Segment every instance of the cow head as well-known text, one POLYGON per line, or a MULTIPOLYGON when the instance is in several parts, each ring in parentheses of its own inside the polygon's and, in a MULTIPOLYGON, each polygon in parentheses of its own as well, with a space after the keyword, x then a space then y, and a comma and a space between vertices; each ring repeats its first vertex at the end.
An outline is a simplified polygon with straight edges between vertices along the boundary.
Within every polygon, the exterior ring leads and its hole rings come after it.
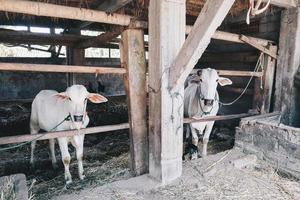
POLYGON ((87 100, 89 100, 94 103, 102 103, 107 101, 107 100, 104 96, 94 93, 89 93, 85 87, 81 85, 74 85, 72 86, 67 88, 65 92, 62 92, 55 95, 59 100, 65 101, 66 105, 66 108, 71 116, 71 119, 74 124, 76 129, 78 129, 82 128, 84 120, 86 116, 86 110, 87 100))
POLYGON ((221 86, 230 85, 232 84, 232 81, 230 79, 221 77, 218 74, 216 70, 209 68, 205 69, 199 70, 198 69, 197 74, 199 77, 200 83, 200 93, 201 103, 203 103, 206 108, 209 107, 213 106, 213 104, 216 99, 217 87, 219 83, 221 86))

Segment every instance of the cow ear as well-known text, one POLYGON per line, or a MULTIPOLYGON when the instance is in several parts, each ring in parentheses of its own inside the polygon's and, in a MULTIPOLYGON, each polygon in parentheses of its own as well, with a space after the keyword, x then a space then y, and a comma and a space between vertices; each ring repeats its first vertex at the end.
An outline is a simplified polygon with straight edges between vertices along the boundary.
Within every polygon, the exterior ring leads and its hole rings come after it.
POLYGON ((108 100, 107 98, 99 94, 93 93, 89 93, 89 94, 87 98, 93 103, 100 103, 107 102, 108 100))
POLYGON ((201 76, 202 72, 201 68, 200 70, 197 71, 197 75, 200 76, 201 76))
POLYGON ((221 86, 231 85, 232 83, 232 81, 231 80, 227 78, 219 77, 218 82, 221 86))
POLYGON ((58 93, 54 95, 57 99, 64 100, 68 99, 70 97, 65 93, 67 92, 60 92, 62 93, 58 93))

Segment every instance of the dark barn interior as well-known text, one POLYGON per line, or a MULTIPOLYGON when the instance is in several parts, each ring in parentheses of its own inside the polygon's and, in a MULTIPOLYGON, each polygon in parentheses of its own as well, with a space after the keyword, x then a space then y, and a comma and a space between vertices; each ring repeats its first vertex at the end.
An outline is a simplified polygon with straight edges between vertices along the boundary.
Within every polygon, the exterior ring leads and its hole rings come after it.
MULTIPOLYGON (((296 127, 300 127, 299 81, 298 69, 300 62, 298 44, 300 39, 299 8, 297 1, 290 0, 285 4, 277 0, 273 0, 265 11, 258 15, 251 16, 249 25, 246 21, 250 0, 236 0, 228 12, 217 10, 210 15, 210 11, 215 7, 207 0, 165 0, 151 4, 149 0, 39 0, 21 1, 20 5, 14 0, 15 6, 4 0, 0 13, 0 172, 0 176, 7 176, 11 174, 24 173, 27 179, 27 187, 31 187, 36 199, 48 199, 73 192, 148 173, 165 184, 181 176, 181 153, 173 149, 182 145, 182 136, 173 136, 171 132, 184 130, 183 123, 188 124, 195 122, 193 118, 183 118, 182 105, 172 98, 163 96, 170 91, 166 84, 181 85, 176 94, 183 96, 183 83, 180 78, 186 75, 196 74, 198 70, 208 68, 216 69, 220 76, 230 78, 232 85, 217 88, 220 98, 220 107, 217 115, 207 121, 215 121, 208 145, 208 155, 214 155, 224 151, 239 148, 275 165, 276 154, 285 157, 283 163, 277 162, 284 174, 291 174, 298 178, 300 173, 296 166, 286 164, 288 157, 299 165, 299 159, 296 155, 300 148, 296 127), (32 101, 41 90, 49 89, 63 92, 68 87, 75 84, 84 85, 89 92, 101 94, 108 98, 108 102, 101 104, 88 103, 86 110, 90 119, 86 134, 84 159, 86 163, 88 178, 81 182, 76 182, 68 189, 58 190, 64 186, 64 166, 61 162, 57 171, 52 170, 47 140, 38 141, 38 163, 35 170, 29 165, 31 139, 25 139, 30 133, 29 125, 32 101), (174 66, 179 63, 173 62, 185 47, 179 36, 184 30, 186 40, 204 37, 196 41, 200 46, 190 44, 192 54, 183 69, 179 73, 177 81, 172 82, 172 76, 164 77, 166 64, 174 66), (185 19, 168 18, 175 4, 185 9, 185 19), (175 157, 180 160, 175 166, 157 167, 157 163, 170 161, 175 157), (196 33, 196 28, 199 18, 207 16, 199 24, 209 31, 196 33), (295 134, 284 141, 280 141, 282 127, 289 134, 295 134), (161 17, 159 25, 154 26, 155 11, 161 17), (270 126, 279 131, 276 141, 269 132, 273 130, 270 126), (166 30, 181 26, 178 34, 166 30), (170 119, 165 117, 170 114, 175 126, 169 127, 170 119), (270 146, 276 146, 280 152, 270 149, 270 146), (26 144, 16 148, 10 148, 18 144, 26 144), (182 20, 185 24, 183 31, 181 25, 182 20), (272 137, 272 142, 263 138, 272 137), (10 150, 1 152, 1 147, 10 150), (187 72, 191 64, 194 69, 187 72), (162 11, 170 6, 170 11, 162 11), (178 113, 173 113, 178 107, 178 113)), ((70 148, 73 157, 76 149, 70 148)), ((56 137, 50 133, 47 139, 56 137)), ((266 5, 269 0, 264 0, 262 6, 266 5)), ((67 130, 62 134, 73 134, 67 130)), ((199 150, 204 145, 200 141, 199 150)), ((58 156, 60 151, 56 148, 58 156)))

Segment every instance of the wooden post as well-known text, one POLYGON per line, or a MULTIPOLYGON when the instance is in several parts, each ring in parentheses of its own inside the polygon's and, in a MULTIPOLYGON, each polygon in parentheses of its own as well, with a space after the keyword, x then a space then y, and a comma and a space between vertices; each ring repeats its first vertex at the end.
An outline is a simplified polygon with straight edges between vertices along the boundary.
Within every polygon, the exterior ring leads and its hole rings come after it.
POLYGON ((178 89, 176 94, 172 95, 169 91, 168 87, 169 75, 169 69, 185 40, 185 0, 162 0, 158 1, 150 1, 149 12, 149 95, 150 99, 149 112, 149 172, 151 176, 163 183, 167 183, 181 176, 182 170, 182 148, 183 114, 183 85, 178 89))
MULTIPOLYGON (((71 47, 67 47, 67 64, 70 65, 84 65, 84 61, 85 53, 84 49, 75 48, 71 47)), ((67 74, 68 86, 70 86, 76 84, 76 75, 72 73, 67 74)), ((78 29, 71 29, 69 33, 76 34, 80 35, 80 30, 78 29)))
MULTIPOLYGON (((263 68, 263 77, 259 77, 255 79, 254 87, 253 108, 253 109, 257 109, 258 108, 261 112, 263 114, 269 113, 271 110, 271 104, 272 92, 274 83, 275 69, 276 60, 270 56, 265 54, 264 54, 262 66, 263 68)), ((272 52, 276 54, 277 52, 277 46, 271 46, 267 49, 272 52)))
POLYGON ((298 115, 299 111, 296 107, 300 104, 296 100, 296 96, 298 92, 294 85, 294 77, 298 69, 300 62, 300 8, 293 8, 282 11, 281 22, 281 27, 279 45, 279 53, 276 70, 276 79, 275 102, 275 111, 282 111, 282 117, 283 123, 291 125, 293 120, 296 121, 300 120, 298 115))
POLYGON ((124 76, 125 90, 126 90, 129 113, 130 135, 130 145, 131 159, 130 166, 132 171, 134 175, 140 175, 148 172, 148 143, 147 120, 147 107, 146 78, 146 63, 144 47, 144 31, 140 29, 128 29, 121 34, 122 40, 120 44, 121 60, 121 65, 128 71, 124 76))

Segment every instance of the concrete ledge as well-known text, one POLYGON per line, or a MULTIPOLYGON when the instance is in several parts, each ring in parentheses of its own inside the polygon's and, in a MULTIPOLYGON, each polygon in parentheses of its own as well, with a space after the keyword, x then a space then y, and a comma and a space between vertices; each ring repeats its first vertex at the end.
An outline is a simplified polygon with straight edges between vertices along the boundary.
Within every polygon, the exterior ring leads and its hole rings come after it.
POLYGON ((4 187, 9 183, 7 182, 12 182, 13 184, 14 190, 16 197, 17 200, 27 200, 28 198, 28 189, 26 183, 26 176, 23 174, 17 174, 8 176, 0 177, 0 191, 3 191, 4 187))

